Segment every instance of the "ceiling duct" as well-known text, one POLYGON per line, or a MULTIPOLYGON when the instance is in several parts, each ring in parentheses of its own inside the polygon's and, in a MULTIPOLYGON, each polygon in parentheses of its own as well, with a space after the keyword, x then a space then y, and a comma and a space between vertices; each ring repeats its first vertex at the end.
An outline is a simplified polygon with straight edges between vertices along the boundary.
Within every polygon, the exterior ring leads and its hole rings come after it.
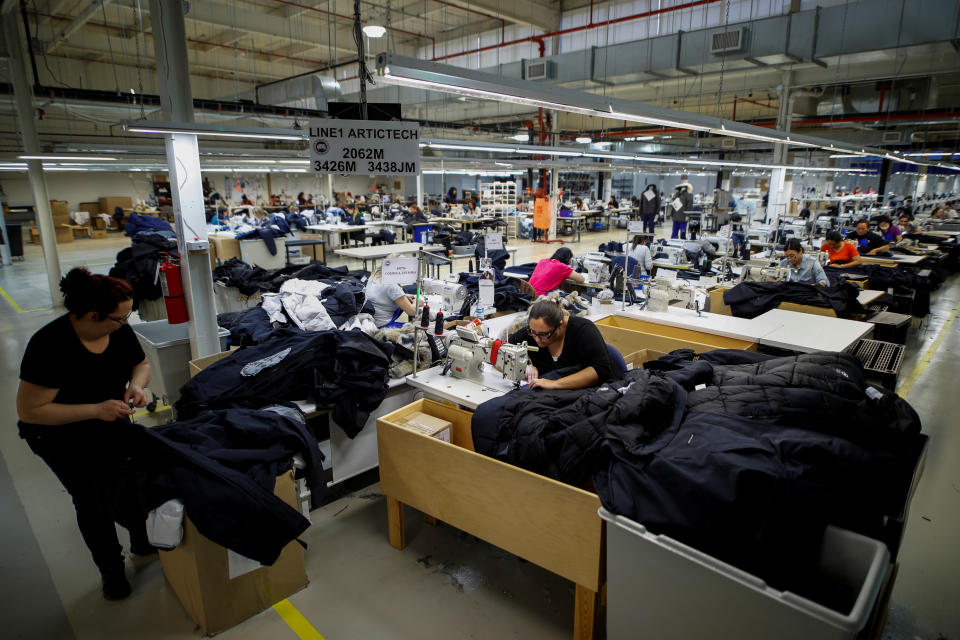
POLYGON ((258 89, 258 101, 262 104, 323 111, 328 111, 328 102, 339 99, 342 94, 340 84, 332 77, 313 75, 308 75, 265 85, 258 89))
POLYGON ((933 77, 922 77, 897 80, 885 80, 867 84, 834 86, 828 89, 821 99, 814 101, 809 98, 795 100, 794 115, 827 117, 848 114, 868 114, 872 113, 917 111, 938 108, 939 90, 937 79, 933 77))

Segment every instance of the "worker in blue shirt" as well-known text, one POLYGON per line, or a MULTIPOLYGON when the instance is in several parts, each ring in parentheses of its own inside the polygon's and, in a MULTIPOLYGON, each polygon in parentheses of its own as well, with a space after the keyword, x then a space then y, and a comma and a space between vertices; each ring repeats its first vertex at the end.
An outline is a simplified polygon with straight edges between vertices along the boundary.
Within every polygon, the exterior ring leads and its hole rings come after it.
POLYGON ((809 284, 815 284, 829 287, 829 282, 822 267, 816 258, 804 255, 804 249, 799 239, 790 237, 785 244, 785 259, 781 261, 780 267, 789 269, 787 281, 809 284))

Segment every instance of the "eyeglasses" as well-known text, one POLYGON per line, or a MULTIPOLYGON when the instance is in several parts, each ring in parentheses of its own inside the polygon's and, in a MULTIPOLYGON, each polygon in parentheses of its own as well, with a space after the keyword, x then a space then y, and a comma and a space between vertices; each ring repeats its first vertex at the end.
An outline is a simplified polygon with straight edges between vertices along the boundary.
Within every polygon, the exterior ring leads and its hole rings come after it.
POLYGON ((551 331, 547 332, 538 332, 533 330, 528 327, 528 331, 530 335, 534 338, 547 340, 551 338, 559 327, 554 327, 551 331))
POLYGON ((109 315, 105 316, 106 319, 109 319, 117 323, 122 325, 127 323, 129 318, 132 314, 132 310, 131 312, 123 316, 117 317, 109 315))

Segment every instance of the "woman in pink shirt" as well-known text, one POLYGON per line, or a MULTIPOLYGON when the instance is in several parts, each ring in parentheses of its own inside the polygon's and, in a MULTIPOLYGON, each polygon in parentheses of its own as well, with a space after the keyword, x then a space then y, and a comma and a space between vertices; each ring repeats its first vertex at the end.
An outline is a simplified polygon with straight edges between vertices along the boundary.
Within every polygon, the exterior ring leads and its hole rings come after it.
POLYGON ((565 280, 570 279, 581 283, 585 281, 582 274, 574 272, 570 264, 573 258, 573 253, 569 248, 563 247, 554 252, 551 258, 540 260, 534 270, 529 280, 529 284, 534 288, 538 296, 543 295, 555 289, 565 280))

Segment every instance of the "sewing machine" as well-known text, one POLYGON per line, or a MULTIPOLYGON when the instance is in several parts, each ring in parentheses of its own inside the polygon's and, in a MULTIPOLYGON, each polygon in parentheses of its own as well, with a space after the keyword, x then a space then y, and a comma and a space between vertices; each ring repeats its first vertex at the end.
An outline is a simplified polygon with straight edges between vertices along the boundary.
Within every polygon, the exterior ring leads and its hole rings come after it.
POLYGON ((460 312, 467 297, 468 293, 467 287, 454 281, 448 280, 441 280, 429 278, 422 278, 422 290, 425 296, 440 296, 441 302, 441 308, 446 316, 448 315, 460 312))
POLYGON ((667 312, 671 303, 675 301, 683 301, 686 308, 695 310, 699 316, 706 305, 708 293, 705 288, 697 286, 688 286, 676 281, 657 280, 653 279, 645 288, 646 302, 643 308, 657 312, 667 312))
POLYGON ((528 361, 527 351, 537 351, 539 347, 529 346, 524 342, 518 346, 491 339, 485 332, 481 325, 456 326, 456 335, 451 336, 447 348, 447 361, 444 366, 443 375, 449 373, 454 377, 479 381, 483 378, 484 363, 490 361, 503 375, 504 379, 512 381, 517 388, 525 378, 528 361))
POLYGON ((582 262, 583 266, 586 271, 585 276, 585 282, 595 284, 607 284, 610 279, 610 269, 608 264, 598 260, 584 259, 582 262))

